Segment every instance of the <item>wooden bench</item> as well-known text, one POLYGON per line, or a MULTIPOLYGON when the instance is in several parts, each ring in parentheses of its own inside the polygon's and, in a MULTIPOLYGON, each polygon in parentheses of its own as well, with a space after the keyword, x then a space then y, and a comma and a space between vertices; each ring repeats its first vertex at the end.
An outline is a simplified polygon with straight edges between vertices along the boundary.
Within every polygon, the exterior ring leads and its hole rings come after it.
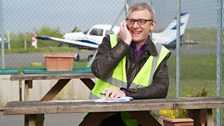
MULTIPOLYGON (((134 100, 130 102, 124 102, 102 103, 97 103, 91 100, 74 100, 52 101, 16 101, 10 102, 5 106, 4 111, 4 115, 23 115, 27 114, 35 116, 37 114, 46 114, 69 113, 74 113, 91 112, 93 115, 88 118, 85 118, 79 126, 96 126, 108 113, 113 112, 128 111, 132 115, 144 126, 162 126, 158 123, 152 124, 150 117, 148 113, 149 110, 158 110, 171 109, 175 110, 184 109, 192 110, 195 112, 192 118, 193 118, 195 122, 195 126, 207 125, 208 126, 214 126, 214 123, 212 115, 212 108, 224 108, 224 97, 196 97, 194 98, 178 98, 156 99, 138 100, 134 100)), ((35 122, 39 119, 37 118, 29 118, 35 122)), ((34 124, 37 125, 39 124, 34 124)))
POLYGON ((19 70, 15 68, 3 68, 5 69, 0 69, 0 75, 9 75, 18 74, 19 72, 19 70))

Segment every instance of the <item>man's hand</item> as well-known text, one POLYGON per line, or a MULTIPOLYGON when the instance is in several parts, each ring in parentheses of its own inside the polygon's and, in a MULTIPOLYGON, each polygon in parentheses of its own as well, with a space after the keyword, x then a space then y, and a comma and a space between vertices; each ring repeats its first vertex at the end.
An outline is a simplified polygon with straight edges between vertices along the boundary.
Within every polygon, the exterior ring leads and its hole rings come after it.
POLYGON ((125 92, 121 90, 118 88, 107 88, 102 92, 107 94, 106 95, 107 98, 111 98, 116 99, 116 98, 125 97, 126 96, 125 92))
POLYGON ((120 25, 120 28, 119 35, 122 40, 123 41, 129 45, 131 44, 132 38, 131 34, 130 34, 129 30, 128 30, 126 25, 128 24, 124 21, 124 23, 123 21, 120 25))

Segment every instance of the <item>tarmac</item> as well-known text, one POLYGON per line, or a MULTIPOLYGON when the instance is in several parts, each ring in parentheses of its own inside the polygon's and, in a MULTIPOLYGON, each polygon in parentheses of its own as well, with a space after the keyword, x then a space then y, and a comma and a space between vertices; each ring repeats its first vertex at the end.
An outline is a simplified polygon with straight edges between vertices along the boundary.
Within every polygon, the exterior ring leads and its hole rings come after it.
MULTIPOLYGON (((78 126, 79 124, 82 120, 84 114, 82 113, 67 113, 63 114, 45 114, 45 119, 44 126, 64 126, 62 125, 69 126, 78 126)), ((3 111, 0 111, 0 126, 24 126, 24 115, 3 115, 3 111)))

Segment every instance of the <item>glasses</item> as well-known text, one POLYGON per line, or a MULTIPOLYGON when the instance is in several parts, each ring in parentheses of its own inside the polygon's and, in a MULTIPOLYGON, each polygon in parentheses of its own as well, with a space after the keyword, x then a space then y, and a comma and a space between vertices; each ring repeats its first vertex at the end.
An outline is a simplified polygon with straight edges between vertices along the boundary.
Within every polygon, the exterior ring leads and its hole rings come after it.
POLYGON ((150 21, 148 22, 153 22, 153 19, 126 19, 127 23, 131 25, 134 25, 136 21, 138 25, 143 25, 147 22, 150 21))

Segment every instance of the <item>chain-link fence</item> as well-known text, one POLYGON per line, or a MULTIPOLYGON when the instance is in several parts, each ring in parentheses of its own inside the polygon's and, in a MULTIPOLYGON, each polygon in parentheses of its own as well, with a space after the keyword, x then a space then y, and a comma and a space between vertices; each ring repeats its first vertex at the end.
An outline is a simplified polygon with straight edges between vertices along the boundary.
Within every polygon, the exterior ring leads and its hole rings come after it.
MULTIPOLYGON (((65 32, 71 32, 76 26, 79 30, 84 31, 96 24, 112 24, 119 25, 125 18, 125 5, 127 1, 123 0, 104 1, 100 0, 77 0, 73 1, 65 0, 50 0, 46 1, 42 0, 37 1, 35 0, 29 0, 12 1, 2 0, 2 13, 3 17, 1 22, 3 22, 3 29, 1 30, 4 34, 5 39, 5 55, 1 57, 1 66, 3 66, 3 60, 4 62, 5 68, 14 67, 28 67, 34 62, 44 62, 43 53, 40 52, 36 53, 31 53, 25 50, 37 50, 39 49, 58 45, 57 43, 49 42, 51 44, 41 44, 41 42, 37 41, 37 48, 32 46, 32 35, 39 33, 42 29, 42 36, 45 33, 43 29, 52 29, 56 35, 55 31, 62 36, 65 32), (17 53, 9 53, 11 52, 19 52, 17 53)), ((195 74, 196 80, 204 81, 205 84, 215 83, 216 65, 209 67, 209 64, 216 64, 216 43, 217 39, 216 36, 217 32, 216 28, 217 20, 217 2, 213 0, 181 0, 181 12, 184 13, 186 12, 190 14, 190 17, 184 34, 183 43, 180 50, 181 56, 181 75, 183 79, 188 79, 195 74), (205 67, 200 73, 196 72, 198 68, 197 64, 205 67), (208 80, 202 80, 204 75, 208 75, 208 80), (196 61, 201 63, 195 63, 195 59, 199 59, 196 61), (205 59, 209 57, 213 60, 205 59)), ((173 0, 141 0, 153 5, 156 11, 157 26, 154 32, 161 31, 168 26, 171 21, 177 14, 177 1, 173 0)), ((175 69, 170 69, 171 75, 175 79, 175 69)), ((175 56, 175 48, 172 52, 172 56, 175 56)), ((129 4, 137 1, 129 1, 129 4)), ((172 61, 171 65, 175 65, 172 61)))
MULTIPOLYGON (((34 62, 44 62, 43 53, 40 52, 36 53, 31 53, 25 50, 37 50, 41 48, 48 48, 51 46, 56 46, 57 44, 53 43, 46 45, 37 42, 37 48, 32 46, 32 36, 45 28, 55 31, 62 36, 65 32, 71 32, 76 26, 79 30, 84 31, 96 24, 112 24, 119 25, 125 18, 125 9, 126 0, 109 0, 105 1, 101 0, 42 0, 2 0, 2 17, 3 27, 0 32, 4 33, 5 49, 5 56, 2 55, 3 51, 1 51, 1 65, 6 68, 13 67, 28 67, 34 62)), ((216 84, 216 53, 217 31, 216 27, 217 25, 217 1, 211 0, 181 0, 181 12, 186 12, 190 14, 190 17, 184 34, 183 43, 180 50, 181 56, 180 66, 181 68, 181 79, 186 81, 180 86, 186 88, 181 90, 181 96, 186 96, 187 85, 190 84, 203 84, 193 90, 189 87, 190 92, 198 92, 198 89, 204 87, 209 89, 209 96, 216 94, 211 92, 215 92, 215 88, 210 88, 216 84), (199 69, 203 66, 203 70, 199 69), (203 79, 206 75, 207 79, 203 79)), ((177 0, 141 0, 149 3, 153 5, 156 11, 157 26, 154 32, 158 32, 161 31, 168 26, 171 21, 177 14, 177 0)), ((170 81, 172 87, 175 83, 175 49, 171 49, 172 55, 169 63, 170 81)))
MULTIPOLYGON (((45 27, 54 28, 58 30, 62 33, 71 32, 76 26, 82 31, 84 31, 96 24, 112 24, 119 25, 122 20, 124 20, 124 12, 118 17, 125 5, 125 1, 118 0, 108 1, 103 2, 99 0, 89 1, 91 0, 83 0, 69 1, 63 0, 51 1, 33 0, 29 1, 25 0, 19 1, 10 1, 2 0, 3 2, 2 6, 3 12, 3 23, 5 38, 5 50, 15 50, 20 48, 27 49, 32 48, 32 34, 34 34, 42 28, 45 27), (114 21, 118 18, 117 22, 114 21)), ((182 0, 181 5, 181 12, 188 12, 190 16, 184 36, 184 41, 191 43, 200 43, 196 45, 188 45, 182 49, 183 53, 190 53, 194 54, 203 53, 214 53, 216 44, 216 24, 217 20, 216 13, 217 5, 215 1, 211 0, 200 0, 196 1, 192 0, 182 0), (192 50, 187 50, 194 46, 199 48, 192 50)), ((176 16, 177 10, 176 0, 157 1, 159 0, 144 0, 154 6, 156 11, 157 26, 155 31, 161 30, 167 27, 171 20, 176 16)), ((21 59, 28 59, 22 62, 17 60, 13 60, 14 55, 6 54, 5 59, 5 67, 12 67, 25 66, 30 64, 30 63, 38 60, 32 60, 28 57, 22 55, 21 59), (22 63, 26 61, 28 63, 22 63)), ((18 60, 21 57, 17 56, 18 60)), ((39 48, 43 48, 40 45, 39 48)), ((39 61, 42 62, 43 60, 39 61)))
MULTIPOLYGON (((94 1, 88 0, 77 0, 73 1, 67 0, 50 0, 46 1, 42 0, 22 0, 18 1, 12 0, 1 0, 2 4, 1 5, 2 15, 1 20, 3 28, 0 29, 4 36, 5 50, 1 52, 1 66, 6 68, 13 67, 28 67, 34 62, 44 62, 43 53, 40 52, 36 53, 30 53, 26 50, 36 50, 57 45, 57 43, 50 42, 50 44, 41 44, 41 42, 37 41, 37 48, 32 46, 32 36, 42 30, 45 28, 49 29, 53 29, 55 35, 55 31, 62 36, 65 32, 71 32, 76 26, 79 30, 84 31, 96 24, 112 24, 119 25, 125 18, 124 8, 126 3, 126 0, 113 0, 109 1, 95 0, 94 1), (4 55, 2 55, 5 51, 4 55), (11 53, 16 52, 18 53, 11 53)), ((181 12, 186 12, 190 14, 190 17, 184 34, 183 43, 180 50, 181 54, 181 68, 185 68, 181 73, 183 79, 189 79, 193 74, 201 81, 205 81, 202 83, 215 83, 216 64, 216 61, 214 57, 216 57, 216 46, 217 38, 216 36, 217 32, 216 28, 217 24, 217 2, 213 0, 181 0, 181 12), (199 76, 197 71, 198 67, 197 65, 204 66, 203 72, 202 70, 199 76), (202 80, 204 75, 208 75, 207 80, 202 80), (196 61, 201 63, 195 63, 195 59, 199 59, 196 61), (209 59, 205 58, 212 57, 209 59), (185 59, 190 59, 186 61, 185 59)), ((177 14, 177 4, 175 0, 141 0, 149 3, 153 5, 156 11, 157 26, 154 32, 160 31, 167 27, 171 21, 177 14)), ((175 73, 175 69, 170 69, 171 73, 175 73)), ((175 55, 175 48, 172 52, 173 57, 175 55)), ((171 76, 175 76, 175 74, 171 74, 171 76)))

